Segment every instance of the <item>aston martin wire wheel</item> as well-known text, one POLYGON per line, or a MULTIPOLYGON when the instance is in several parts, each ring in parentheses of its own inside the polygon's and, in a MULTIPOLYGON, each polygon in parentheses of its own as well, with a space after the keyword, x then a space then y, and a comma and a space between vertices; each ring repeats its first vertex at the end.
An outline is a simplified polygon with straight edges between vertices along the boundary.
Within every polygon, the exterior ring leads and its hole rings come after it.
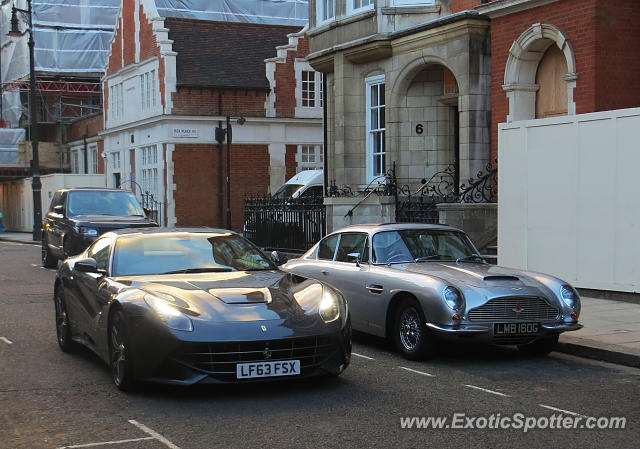
POLYGON ((126 326, 123 312, 119 310, 114 313, 111 319, 109 327, 109 343, 110 365, 113 383, 121 390, 124 391, 130 390, 133 386, 133 382, 131 365, 131 361, 128 357, 128 346, 126 326))
POLYGON ((48 268, 56 268, 58 260, 51 252, 46 241, 46 238, 43 238, 41 244, 41 251, 42 263, 43 267, 48 268))
POLYGON ((71 352, 75 347, 75 342, 72 340, 65 299, 64 298, 63 290, 62 286, 57 286, 54 297, 55 313, 55 320, 57 340, 60 347, 63 352, 71 352))
POLYGON ((412 360, 423 360, 432 357, 437 353, 435 340, 425 325, 425 317, 419 304, 414 298, 406 298, 402 300, 397 309, 395 324, 395 340, 396 346, 405 358, 412 360))

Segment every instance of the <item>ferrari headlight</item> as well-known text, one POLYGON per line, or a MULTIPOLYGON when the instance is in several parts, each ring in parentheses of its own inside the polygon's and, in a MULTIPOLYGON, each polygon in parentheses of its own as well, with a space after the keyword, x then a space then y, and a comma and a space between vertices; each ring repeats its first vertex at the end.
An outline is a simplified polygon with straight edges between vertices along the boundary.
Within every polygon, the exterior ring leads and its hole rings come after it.
POLYGON ((191 319, 188 317, 175 306, 171 304, 169 300, 152 294, 147 294, 143 297, 145 301, 161 320, 169 327, 176 330, 185 331, 192 331, 193 327, 191 319))
POLYGON ((451 286, 447 286, 443 291, 443 297, 448 306, 455 311, 463 307, 463 301, 462 296, 459 291, 455 288, 451 286))
POLYGON ((334 321, 340 317, 343 300, 337 293, 324 286, 322 298, 319 305, 319 312, 321 317, 326 324, 334 321))
POLYGON ((571 286, 565 284, 561 286, 560 291, 560 296, 562 300, 566 305, 570 307, 575 308, 579 300, 579 296, 571 286))

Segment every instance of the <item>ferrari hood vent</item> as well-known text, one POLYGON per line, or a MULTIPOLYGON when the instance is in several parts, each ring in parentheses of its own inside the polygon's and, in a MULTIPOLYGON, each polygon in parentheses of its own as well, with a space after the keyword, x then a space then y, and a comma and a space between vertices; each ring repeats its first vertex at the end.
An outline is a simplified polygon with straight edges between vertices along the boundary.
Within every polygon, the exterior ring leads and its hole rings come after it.
POLYGON ((217 288, 208 290, 209 293, 227 304, 243 304, 266 303, 270 303, 272 300, 271 294, 268 288, 217 288))

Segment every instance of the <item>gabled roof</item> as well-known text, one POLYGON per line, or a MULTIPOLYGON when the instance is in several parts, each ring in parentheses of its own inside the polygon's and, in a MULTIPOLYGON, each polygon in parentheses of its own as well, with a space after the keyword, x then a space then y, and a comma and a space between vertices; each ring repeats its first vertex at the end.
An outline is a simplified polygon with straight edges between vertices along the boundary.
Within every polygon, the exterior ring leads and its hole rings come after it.
POLYGON ((189 19, 165 18, 165 27, 169 29, 169 38, 174 41, 173 50, 177 52, 176 74, 178 87, 240 88, 241 89, 269 89, 269 84, 265 72, 265 59, 275 57, 277 53, 276 47, 288 43, 287 34, 299 32, 300 27, 230 22, 205 21, 189 19))

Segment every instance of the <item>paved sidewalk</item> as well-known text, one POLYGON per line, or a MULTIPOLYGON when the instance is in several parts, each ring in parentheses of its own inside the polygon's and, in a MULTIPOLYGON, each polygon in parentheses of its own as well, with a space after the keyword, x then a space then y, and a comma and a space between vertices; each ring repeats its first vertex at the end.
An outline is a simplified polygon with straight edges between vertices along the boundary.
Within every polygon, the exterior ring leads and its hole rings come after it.
POLYGON ((40 242, 33 241, 32 233, 22 232, 4 232, 0 234, 0 241, 10 241, 29 244, 35 244, 40 245, 40 242))
POLYGON ((559 351, 585 357, 636 367, 640 367, 640 304, 616 300, 595 298, 583 296, 581 300, 582 307, 580 320, 585 327, 579 331, 563 333, 560 338, 559 351))
MULTIPOLYGON (((606 361, 640 368, 640 304, 610 299, 602 299, 583 296, 580 320, 585 327, 579 331, 562 333, 557 351, 584 357, 606 361)), ((33 242, 31 233, 17 232, 0 233, 0 240, 39 245, 41 242, 33 242)))

